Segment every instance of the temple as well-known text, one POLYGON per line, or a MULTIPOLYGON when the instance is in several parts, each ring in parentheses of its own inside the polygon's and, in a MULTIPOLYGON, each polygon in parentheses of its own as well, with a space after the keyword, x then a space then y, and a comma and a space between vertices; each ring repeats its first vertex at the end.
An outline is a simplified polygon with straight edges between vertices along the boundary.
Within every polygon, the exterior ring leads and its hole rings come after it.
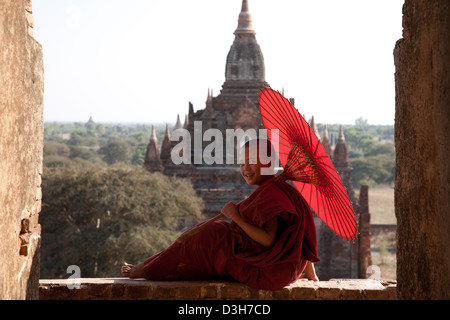
MULTIPOLYGON (((263 128, 258 111, 258 96, 260 89, 269 86, 265 79, 265 72, 264 57, 255 36, 256 32, 253 28, 251 15, 249 10, 248 1, 244 0, 238 20, 238 25, 234 33, 235 38, 227 56, 224 81, 220 95, 214 96, 212 90, 208 90, 205 108, 194 112, 194 106, 189 102, 189 108, 183 126, 178 115, 176 124, 173 130, 184 128, 189 131, 191 137, 200 133, 202 138, 206 130, 213 128, 218 129, 221 133, 223 138, 222 145, 225 150, 227 135, 226 129, 241 129, 244 133, 249 129, 259 130, 263 128)), ((227 152, 223 152, 223 161, 217 161, 213 164, 198 163, 195 158, 194 150, 192 147, 190 164, 174 164, 170 156, 172 149, 179 141, 171 141, 171 133, 167 125, 164 140, 161 147, 160 160, 156 158, 159 153, 154 149, 159 143, 151 137, 144 166, 150 171, 161 171, 165 174, 189 178, 192 182, 197 194, 202 197, 205 203, 204 213, 207 218, 218 214, 225 203, 230 201, 239 202, 251 193, 254 187, 249 187, 241 177, 236 158, 238 152, 233 153, 234 162, 226 161, 227 152)), ((243 136, 233 136, 234 144, 238 145, 243 136)), ((202 141, 202 151, 209 145, 212 141, 202 141)), ((214 141, 219 148, 220 143, 214 141)))

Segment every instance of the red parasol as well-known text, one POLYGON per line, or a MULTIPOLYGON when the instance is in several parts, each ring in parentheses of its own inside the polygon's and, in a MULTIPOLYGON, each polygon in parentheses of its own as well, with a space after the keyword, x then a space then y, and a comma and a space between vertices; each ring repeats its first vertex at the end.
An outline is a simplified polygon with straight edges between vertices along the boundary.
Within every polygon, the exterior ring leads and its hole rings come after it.
MULTIPOLYGON (((283 168, 295 172, 296 179, 290 179, 309 204, 313 210, 325 224, 341 237, 348 240, 354 239, 357 231, 355 217, 349 198, 338 174, 318 138, 305 120, 286 98, 269 87, 261 90, 259 97, 259 105, 261 117, 269 138, 274 146, 279 146, 278 155, 283 168), (273 129, 278 129, 278 134, 270 134, 273 129)), ((293 172, 283 172, 284 175, 291 176, 293 172)))

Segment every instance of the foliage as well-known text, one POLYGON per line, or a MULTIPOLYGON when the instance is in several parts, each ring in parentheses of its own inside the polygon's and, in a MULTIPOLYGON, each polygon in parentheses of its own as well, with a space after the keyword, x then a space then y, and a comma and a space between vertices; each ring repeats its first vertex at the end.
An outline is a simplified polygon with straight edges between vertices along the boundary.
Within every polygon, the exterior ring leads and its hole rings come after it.
POLYGON ((378 184, 389 184, 393 183, 395 176, 395 159, 391 156, 384 154, 380 154, 378 155, 364 157, 356 159, 352 159, 351 165, 354 170, 352 176, 353 181, 353 185, 358 187, 363 184, 374 186, 378 184))
POLYGON ((348 128, 344 128, 344 135, 349 148, 350 148, 363 151, 363 152, 369 148, 376 143, 376 141, 374 137, 370 134, 364 133, 363 129, 359 127, 346 127, 348 128))
POLYGON ((351 160, 351 165, 354 169, 352 176, 354 186, 358 187, 363 184, 374 186, 380 184, 390 184, 394 182, 395 176, 395 149, 393 144, 389 143, 374 143, 363 148, 363 156, 351 160))
POLYGON ((124 262, 137 263, 160 251, 172 243, 178 234, 180 225, 188 218, 199 220, 203 201, 196 197, 192 186, 185 180, 168 177, 158 173, 151 174, 136 166, 113 166, 107 167, 83 163, 83 165, 75 165, 47 168, 42 180, 43 196, 43 204, 40 220, 42 227, 41 277, 66 277, 65 268, 70 265, 80 266, 83 277, 98 277, 117 276, 120 265, 124 262))
MULTIPOLYGON (((44 162, 47 162, 47 156, 54 156, 56 155, 68 157, 73 160, 78 159, 88 160, 94 162, 103 162, 107 164, 122 163, 140 165, 144 164, 146 149, 151 133, 151 126, 147 125, 131 124, 95 124, 91 122, 86 124, 76 123, 46 123, 44 127, 44 138, 46 146, 44 150, 44 162), (69 154, 62 154, 54 150, 55 146, 59 147, 64 146, 70 150, 69 154)), ((156 124, 155 129, 158 141, 162 143, 165 132, 165 124, 156 124)))
POLYGON ((131 158, 131 149, 129 144, 123 141, 119 140, 113 140, 99 150, 99 154, 103 155, 103 160, 109 164, 114 164, 119 162, 123 162, 128 163, 131 158))
POLYGON ((366 149, 365 156, 375 156, 383 154, 388 156, 395 157, 395 149, 393 145, 391 144, 377 144, 373 145, 366 149))

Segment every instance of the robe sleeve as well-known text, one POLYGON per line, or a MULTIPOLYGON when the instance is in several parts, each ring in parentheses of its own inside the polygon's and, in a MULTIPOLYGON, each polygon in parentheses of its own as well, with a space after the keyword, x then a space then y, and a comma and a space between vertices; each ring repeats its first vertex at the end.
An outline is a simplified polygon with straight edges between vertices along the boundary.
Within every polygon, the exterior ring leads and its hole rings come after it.
POLYGON ((284 192, 280 190, 281 189, 272 183, 263 190, 263 191, 258 194, 253 203, 254 207, 254 211, 252 219, 260 228, 267 222, 273 218, 279 215, 290 214, 297 214, 295 208, 292 203, 284 192))
MULTIPOLYGON (((257 189, 251 196, 244 201, 240 208, 242 217, 261 227, 268 221, 277 215, 280 221, 277 239, 272 247, 268 248, 256 245, 254 246, 247 246, 242 250, 235 251, 235 258, 242 260, 254 267, 259 268, 264 268, 268 266, 280 264, 281 265, 288 266, 299 273, 304 259, 314 262, 318 261, 317 254, 315 227, 312 214, 306 201, 298 192, 296 188, 285 182, 273 181, 257 189)), ((249 242, 254 243, 250 238, 249 242)))

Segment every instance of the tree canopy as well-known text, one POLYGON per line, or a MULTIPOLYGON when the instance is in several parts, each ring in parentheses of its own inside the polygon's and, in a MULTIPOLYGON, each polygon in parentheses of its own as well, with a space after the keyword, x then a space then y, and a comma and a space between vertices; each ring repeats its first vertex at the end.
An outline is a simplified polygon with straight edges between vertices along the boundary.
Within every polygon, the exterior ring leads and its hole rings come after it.
POLYGON ((47 168, 42 181, 43 195, 43 204, 40 220, 42 227, 41 277, 66 277, 65 268, 70 265, 79 265, 83 277, 95 277, 118 276, 120 265, 124 262, 137 263, 169 246, 180 233, 180 228, 186 219, 201 220, 202 201, 195 196, 195 192, 190 183, 182 179, 168 177, 158 173, 151 174, 136 166, 105 166, 84 164, 64 167, 47 168))

